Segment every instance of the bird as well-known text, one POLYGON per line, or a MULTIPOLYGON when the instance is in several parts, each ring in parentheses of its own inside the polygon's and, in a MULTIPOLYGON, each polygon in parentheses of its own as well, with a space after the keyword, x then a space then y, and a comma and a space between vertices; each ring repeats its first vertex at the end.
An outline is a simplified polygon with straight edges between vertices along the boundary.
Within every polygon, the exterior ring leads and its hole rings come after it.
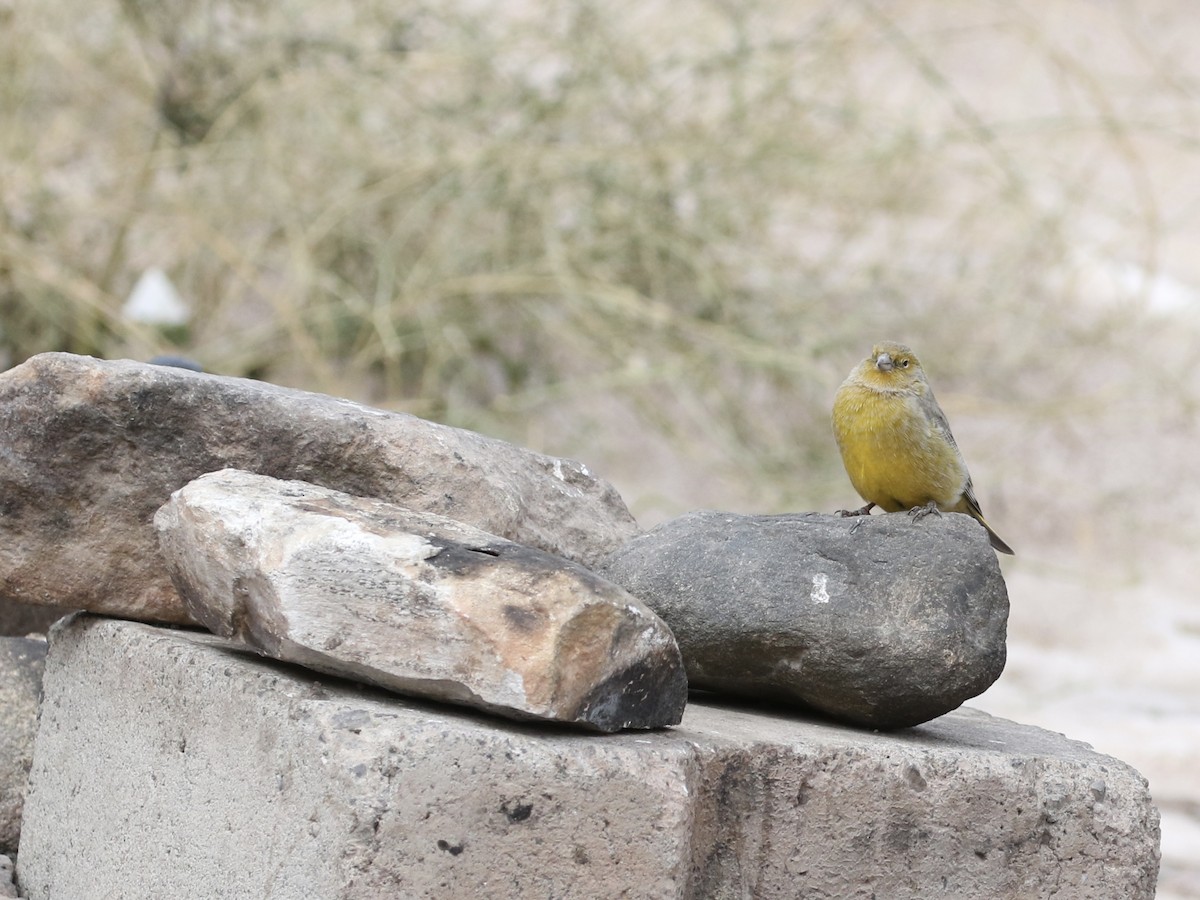
POLYGON ((965 461, 915 352, 903 344, 884 340, 874 345, 869 356, 860 362, 836 391, 832 413, 833 433, 852 486, 867 504, 859 510, 839 512, 846 516, 867 515, 876 505, 888 513, 908 510, 916 517, 939 512, 959 512, 971 516, 986 529, 992 548, 1003 554, 1015 553, 984 519, 965 461))

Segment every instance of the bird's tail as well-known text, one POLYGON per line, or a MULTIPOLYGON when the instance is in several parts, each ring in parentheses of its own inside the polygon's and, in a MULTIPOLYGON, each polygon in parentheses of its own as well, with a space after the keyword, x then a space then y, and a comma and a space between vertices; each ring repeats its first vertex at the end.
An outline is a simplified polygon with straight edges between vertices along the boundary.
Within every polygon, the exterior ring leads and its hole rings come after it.
POLYGON ((998 552, 1010 555, 1015 555, 1014 551, 1007 544, 993 529, 984 518, 969 481, 960 508, 965 504, 965 509, 960 510, 968 513, 984 527, 989 537, 991 546, 998 552))
POLYGON ((986 529, 992 548, 999 552, 1010 555, 1015 555, 1014 551, 1007 544, 992 528, 981 515, 974 515, 974 518, 986 529))

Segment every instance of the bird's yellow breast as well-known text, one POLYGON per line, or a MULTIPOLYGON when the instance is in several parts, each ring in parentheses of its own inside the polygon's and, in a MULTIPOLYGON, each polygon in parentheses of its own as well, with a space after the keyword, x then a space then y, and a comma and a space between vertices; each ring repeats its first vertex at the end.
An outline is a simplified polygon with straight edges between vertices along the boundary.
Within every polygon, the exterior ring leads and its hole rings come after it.
POLYGON ((914 508, 932 502, 948 510, 960 505, 968 478, 966 467, 957 449, 923 410, 921 397, 911 392, 882 391, 848 381, 838 390, 833 409, 833 428, 846 470, 855 489, 864 499, 890 512, 914 508))

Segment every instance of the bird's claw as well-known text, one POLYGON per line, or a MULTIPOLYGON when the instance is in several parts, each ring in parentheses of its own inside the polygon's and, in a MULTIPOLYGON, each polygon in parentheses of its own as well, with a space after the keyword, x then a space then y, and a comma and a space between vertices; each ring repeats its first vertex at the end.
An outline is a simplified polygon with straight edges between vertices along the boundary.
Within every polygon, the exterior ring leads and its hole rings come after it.
POLYGON ((914 523, 930 515, 941 517, 941 511, 935 502, 932 501, 924 506, 915 507, 909 510, 908 515, 914 523))
POLYGON ((838 510, 836 514, 841 517, 852 517, 869 515, 871 510, 876 505, 873 503, 869 503, 857 510, 838 510))

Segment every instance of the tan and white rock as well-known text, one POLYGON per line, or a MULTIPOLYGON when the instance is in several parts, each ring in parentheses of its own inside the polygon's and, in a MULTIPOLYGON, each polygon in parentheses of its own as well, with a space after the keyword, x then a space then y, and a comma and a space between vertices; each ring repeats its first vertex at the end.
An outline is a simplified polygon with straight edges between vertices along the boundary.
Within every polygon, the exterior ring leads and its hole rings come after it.
POLYGON ((449 519, 300 482, 279 480, 234 469, 204 475, 176 492, 155 517, 163 554, 190 615, 219 635, 236 638, 269 656, 409 694, 473 706, 511 717, 562 721, 606 731, 677 724, 686 702, 687 680, 676 642, 663 620, 626 592, 573 562, 502 539, 449 519))
POLYGON ((0 375, 0 596, 18 601, 171 622, 188 620, 160 562, 151 518, 170 493, 203 473, 232 466, 282 478, 295 478, 444 515, 506 538, 590 565, 634 535, 637 527, 615 490, 577 462, 549 457, 474 433, 329 397, 244 379, 222 377, 168 367, 53 353, 40 355, 0 375))

